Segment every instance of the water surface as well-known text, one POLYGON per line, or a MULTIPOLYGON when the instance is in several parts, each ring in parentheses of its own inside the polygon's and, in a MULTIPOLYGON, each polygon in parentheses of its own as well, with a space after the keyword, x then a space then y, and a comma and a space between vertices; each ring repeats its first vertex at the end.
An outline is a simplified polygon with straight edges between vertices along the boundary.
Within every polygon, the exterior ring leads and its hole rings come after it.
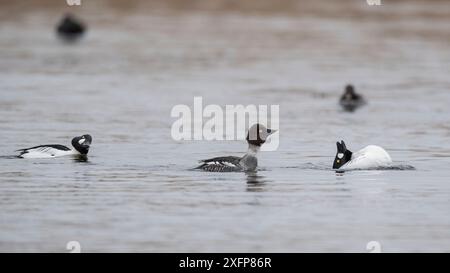
POLYGON ((141 6, 102 5, 84 2, 77 14, 86 20, 90 28, 83 40, 73 45, 61 43, 52 31, 66 7, 17 8, 14 4, 6 5, 0 21, 0 252, 64 252, 67 241, 79 241, 83 251, 191 252, 298 252, 303 251, 366 252, 367 241, 379 241, 384 251, 450 251, 450 117, 449 113, 450 95, 450 27, 449 4, 444 1, 421 3, 392 2, 377 8, 346 2, 345 7, 327 2, 313 13, 277 12, 242 12, 231 10, 148 8, 141 6), (172 106, 179 104, 192 105, 194 96, 202 96, 205 104, 280 105, 280 146, 277 151, 261 153, 259 160, 260 169, 256 174, 232 173, 204 173, 190 170, 200 159, 223 155, 241 155, 246 149, 245 141, 173 141, 170 134, 172 106), (374 143, 387 149, 397 164, 412 165, 416 170, 357 171, 337 174, 330 169, 335 155, 335 142, 343 139, 352 151, 374 143), (16 149, 47 143, 70 144, 71 138, 85 133, 93 135, 93 143, 87 162, 66 158, 47 160, 27 160, 11 158, 16 149), (353 114, 339 110, 337 99, 346 83, 353 83, 369 103, 353 114))

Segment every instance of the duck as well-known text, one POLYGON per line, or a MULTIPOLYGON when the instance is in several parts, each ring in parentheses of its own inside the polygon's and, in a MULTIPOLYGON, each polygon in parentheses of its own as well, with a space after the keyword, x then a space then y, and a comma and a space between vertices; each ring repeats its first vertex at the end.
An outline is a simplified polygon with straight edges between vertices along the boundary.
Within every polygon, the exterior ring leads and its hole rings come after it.
POLYGON ((337 151, 333 165, 333 169, 340 170, 358 170, 374 169, 386 167, 390 167, 392 164, 392 160, 390 156, 385 149, 379 146, 375 145, 369 145, 362 149, 356 152, 352 152, 348 150, 344 141, 336 142, 337 147, 337 151))
POLYGON ((355 90, 354 86, 350 84, 347 84, 345 88, 344 94, 340 97, 339 103, 343 109, 344 110, 349 112, 353 112, 354 111, 358 108, 366 104, 366 102, 362 95, 356 93, 355 90))
POLYGON ((70 41, 68 42, 74 41, 81 37, 84 33, 86 29, 85 25, 78 19, 74 16, 70 14, 66 14, 60 22, 57 27, 57 33, 60 37, 66 41, 70 41))
POLYGON ((209 159, 199 161, 200 165, 194 169, 210 172, 254 172, 258 165, 257 155, 260 150, 261 146, 265 143, 268 137, 276 132, 278 130, 268 129, 264 125, 257 123, 252 126, 248 131, 247 135, 246 140, 248 144, 248 149, 246 153, 242 157, 232 156, 228 156, 216 157, 209 159))
POLYGON ((71 144, 72 142, 73 149, 63 145, 57 144, 51 144, 41 145, 29 148, 20 149, 16 151, 21 153, 17 156, 20 158, 54 158, 63 156, 74 155, 80 155, 85 156, 88 154, 90 146, 92 142, 92 137, 88 134, 84 134, 86 135, 78 136, 73 138, 71 144))

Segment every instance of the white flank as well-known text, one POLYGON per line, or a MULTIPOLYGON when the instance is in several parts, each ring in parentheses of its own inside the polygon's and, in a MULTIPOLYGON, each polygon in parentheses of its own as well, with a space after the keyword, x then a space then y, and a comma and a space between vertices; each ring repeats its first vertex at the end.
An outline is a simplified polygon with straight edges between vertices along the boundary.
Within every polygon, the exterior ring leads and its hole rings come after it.
POLYGON ((392 160, 389 154, 382 148, 374 145, 370 145, 357 152, 353 153, 351 161, 348 162, 340 168, 344 170, 359 169, 370 169, 382 167, 388 167, 392 164, 392 160))
POLYGON ((70 150, 66 151, 60 150, 54 148, 48 147, 42 147, 38 148, 27 150, 28 152, 19 157, 31 159, 46 158, 51 158, 64 156, 71 155, 80 154, 74 150, 70 150))

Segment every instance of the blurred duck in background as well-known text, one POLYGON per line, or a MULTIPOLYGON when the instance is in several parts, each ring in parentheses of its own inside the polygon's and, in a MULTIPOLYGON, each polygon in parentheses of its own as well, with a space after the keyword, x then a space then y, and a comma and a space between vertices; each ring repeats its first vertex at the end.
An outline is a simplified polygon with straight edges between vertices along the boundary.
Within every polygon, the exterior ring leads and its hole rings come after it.
POLYGON ((58 25, 57 28, 57 33, 59 37, 68 42, 73 42, 77 40, 82 37, 82 36, 86 30, 86 28, 84 24, 78 19, 72 15, 70 14, 66 14, 62 19, 58 25))
POLYGON ((366 103, 362 95, 356 93, 353 85, 350 84, 345 87, 345 89, 344 93, 341 97, 339 102, 342 107, 345 111, 352 112, 354 111, 361 106, 362 106, 366 103))

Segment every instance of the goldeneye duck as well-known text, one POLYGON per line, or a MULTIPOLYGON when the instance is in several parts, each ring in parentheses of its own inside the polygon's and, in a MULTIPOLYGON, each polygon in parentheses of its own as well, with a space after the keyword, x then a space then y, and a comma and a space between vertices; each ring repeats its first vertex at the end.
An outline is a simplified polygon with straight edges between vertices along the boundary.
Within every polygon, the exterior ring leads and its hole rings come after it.
POLYGON ((67 14, 60 22, 57 27, 57 32, 60 37, 67 41, 73 41, 81 37, 83 33, 84 33, 86 28, 84 24, 78 19, 73 16, 74 15, 67 14))
POLYGON ((340 100, 340 104, 345 111, 353 112, 355 110, 366 103, 362 95, 356 93, 353 85, 347 85, 345 88, 344 94, 341 96, 340 100))
POLYGON ((366 169, 374 169, 382 167, 388 167, 392 165, 392 160, 389 154, 382 148, 378 146, 374 145, 370 145, 354 153, 348 150, 345 145, 344 141, 336 142, 337 148, 337 153, 333 165, 333 169, 345 170, 366 169))
POLYGON ((246 154, 242 157, 230 156, 221 157, 217 157, 210 159, 200 161, 201 165, 196 168, 204 171, 213 172, 238 172, 243 171, 248 172, 255 171, 257 167, 257 154, 261 147, 266 141, 269 136, 276 132, 276 130, 268 129, 262 124, 254 124, 249 130, 246 139, 248 143, 248 150, 246 154))
POLYGON ((74 137, 72 140, 72 145, 75 149, 71 149, 63 145, 56 144, 42 145, 37 146, 29 148, 17 150, 20 151, 19 158, 50 158, 71 155, 87 155, 89 151, 90 145, 92 142, 92 137, 89 135, 81 135, 83 136, 74 137))

